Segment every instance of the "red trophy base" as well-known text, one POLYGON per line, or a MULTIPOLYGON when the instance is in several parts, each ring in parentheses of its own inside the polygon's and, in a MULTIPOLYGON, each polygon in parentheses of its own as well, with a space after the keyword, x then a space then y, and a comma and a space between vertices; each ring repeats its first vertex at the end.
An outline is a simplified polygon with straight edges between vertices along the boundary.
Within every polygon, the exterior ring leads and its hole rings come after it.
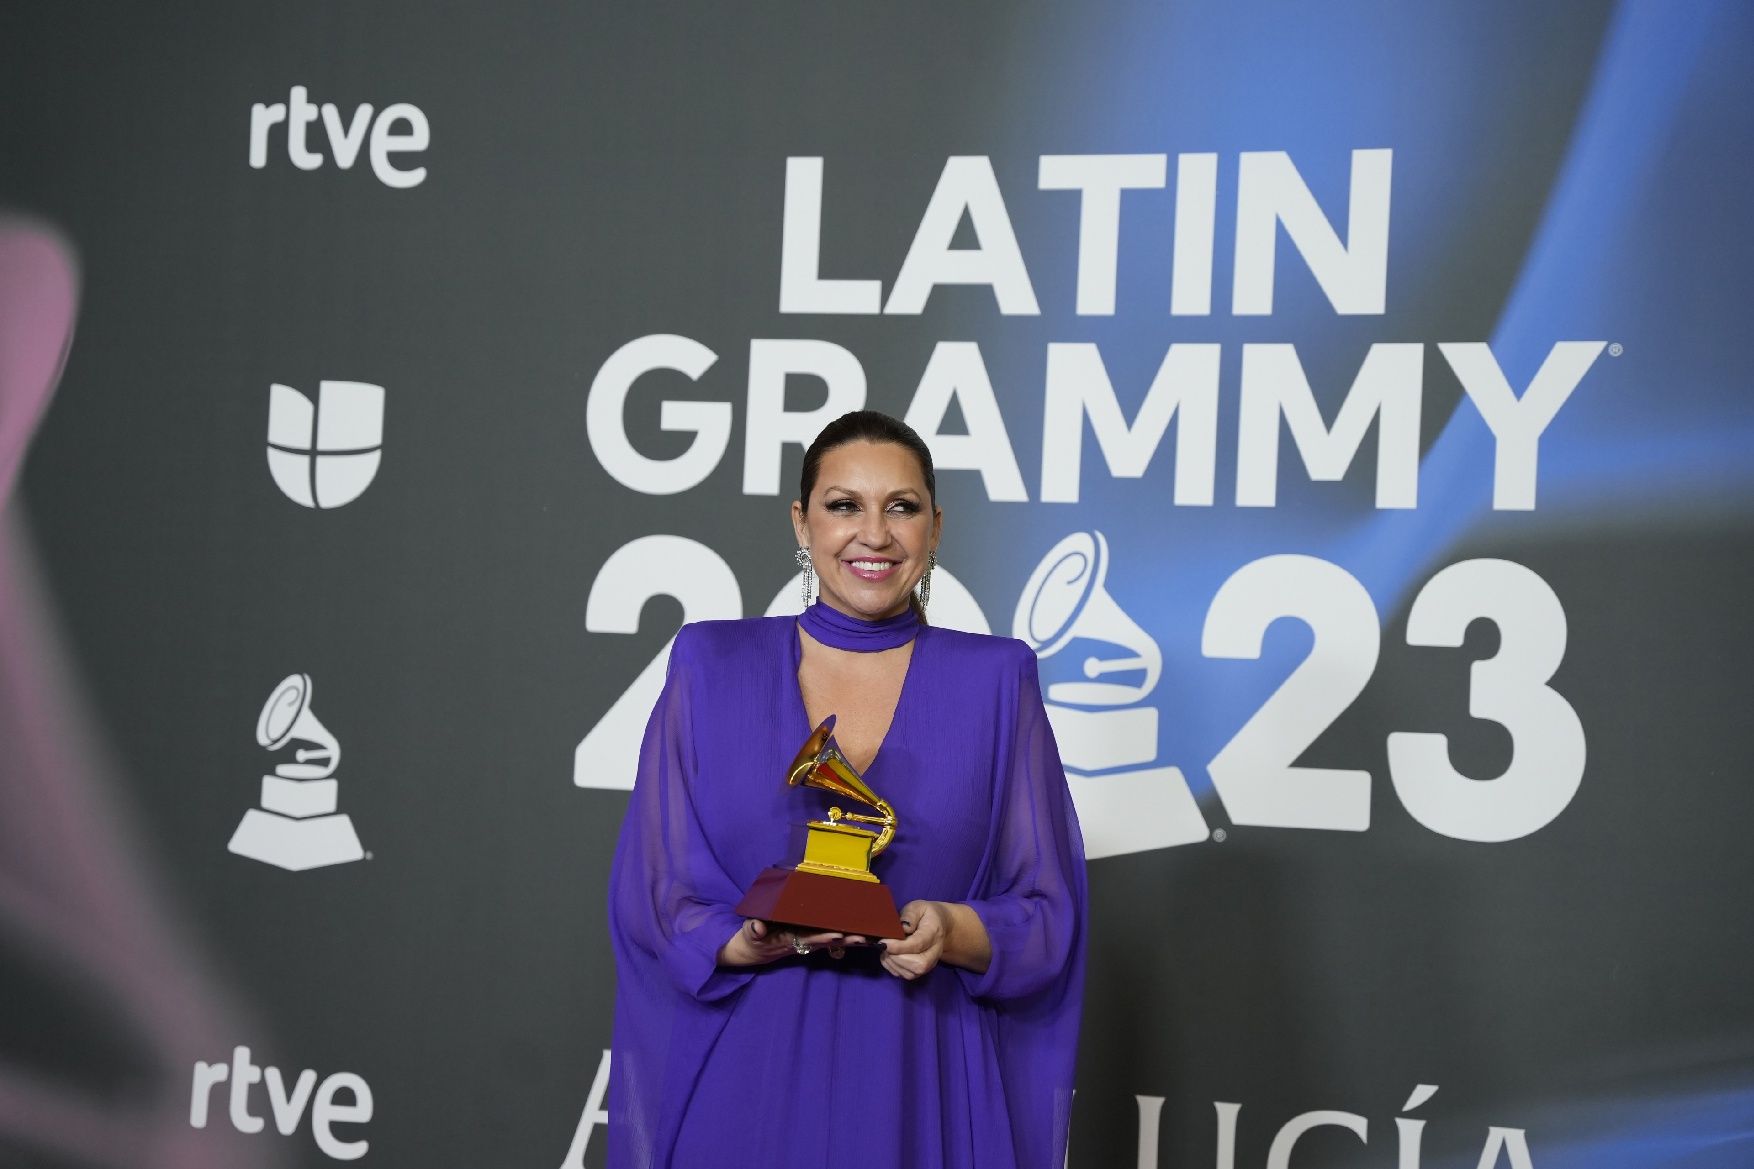
POLYGON ((741 916, 793 926, 879 938, 901 939, 906 936, 889 889, 879 882, 858 880, 773 866, 760 874, 734 910, 741 916))

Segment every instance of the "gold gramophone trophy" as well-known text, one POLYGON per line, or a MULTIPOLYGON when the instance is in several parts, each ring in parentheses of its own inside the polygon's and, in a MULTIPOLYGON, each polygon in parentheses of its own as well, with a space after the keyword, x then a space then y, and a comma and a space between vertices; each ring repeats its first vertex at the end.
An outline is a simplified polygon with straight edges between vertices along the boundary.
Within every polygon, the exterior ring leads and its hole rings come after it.
POLYGON ((896 828, 895 811, 866 784, 857 770, 846 760, 832 736, 835 719, 831 714, 810 736, 788 769, 787 784, 825 790, 872 808, 878 816, 846 812, 831 806, 827 819, 807 822, 803 860, 794 867, 770 867, 760 874, 734 910, 743 916, 791 926, 880 938, 901 938, 905 935, 891 892, 871 871, 871 860, 892 842, 896 828), (855 825, 878 825, 877 831, 855 825))

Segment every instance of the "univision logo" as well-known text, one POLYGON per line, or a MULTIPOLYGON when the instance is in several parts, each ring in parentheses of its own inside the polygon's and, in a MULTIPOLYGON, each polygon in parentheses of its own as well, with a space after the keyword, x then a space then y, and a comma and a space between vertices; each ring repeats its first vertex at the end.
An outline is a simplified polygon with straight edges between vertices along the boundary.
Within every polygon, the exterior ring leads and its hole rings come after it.
POLYGON ((327 380, 320 382, 316 402, 297 390, 282 384, 271 385, 267 443, 267 461, 273 479, 287 497, 307 508, 336 509, 358 498, 372 482, 382 460, 384 387, 365 383, 327 380))

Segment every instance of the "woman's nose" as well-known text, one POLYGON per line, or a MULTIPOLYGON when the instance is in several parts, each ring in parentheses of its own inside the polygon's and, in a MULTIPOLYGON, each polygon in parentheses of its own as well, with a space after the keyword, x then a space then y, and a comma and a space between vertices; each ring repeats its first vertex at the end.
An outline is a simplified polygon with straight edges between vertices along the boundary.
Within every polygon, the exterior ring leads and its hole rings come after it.
POLYGON ((880 548, 886 545, 889 539, 886 513, 880 510, 866 511, 860 531, 860 540, 873 549, 880 548))

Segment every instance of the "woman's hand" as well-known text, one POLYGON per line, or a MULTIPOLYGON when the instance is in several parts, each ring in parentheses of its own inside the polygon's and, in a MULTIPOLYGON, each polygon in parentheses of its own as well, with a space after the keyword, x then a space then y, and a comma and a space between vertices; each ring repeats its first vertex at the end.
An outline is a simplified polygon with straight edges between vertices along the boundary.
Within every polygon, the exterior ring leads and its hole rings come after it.
POLYGON ((720 966, 742 967, 769 964, 785 958, 807 954, 817 949, 826 948, 832 957, 843 957, 845 945, 863 943, 862 937, 833 932, 800 933, 787 929, 777 929, 758 919, 748 919, 717 953, 717 961, 720 966))
POLYGON ((941 962, 978 972, 986 971, 991 959, 990 940, 978 915, 965 904, 914 900, 903 906, 900 915, 908 936, 900 940, 885 940, 881 964, 891 975, 910 981, 927 974, 941 962))

